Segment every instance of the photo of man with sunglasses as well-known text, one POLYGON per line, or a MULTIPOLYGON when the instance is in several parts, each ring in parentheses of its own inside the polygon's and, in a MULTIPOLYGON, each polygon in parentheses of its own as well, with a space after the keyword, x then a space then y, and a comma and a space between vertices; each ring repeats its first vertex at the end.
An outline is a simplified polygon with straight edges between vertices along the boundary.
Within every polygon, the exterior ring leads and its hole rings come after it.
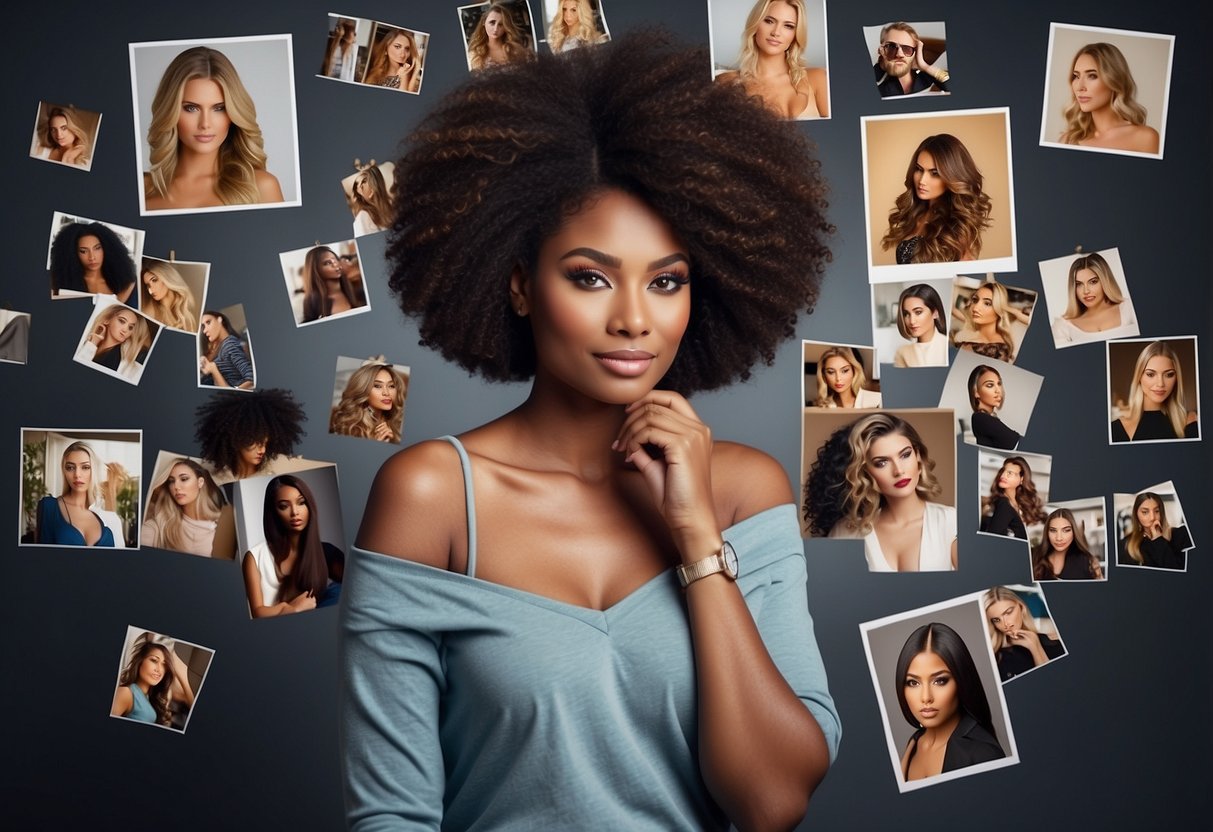
POLYGON ((949 72, 941 66, 944 42, 941 38, 924 43, 913 26, 908 23, 899 21, 890 23, 882 27, 878 40, 874 72, 878 90, 882 98, 927 92, 948 93, 949 72), (928 60, 933 54, 934 64, 928 60))

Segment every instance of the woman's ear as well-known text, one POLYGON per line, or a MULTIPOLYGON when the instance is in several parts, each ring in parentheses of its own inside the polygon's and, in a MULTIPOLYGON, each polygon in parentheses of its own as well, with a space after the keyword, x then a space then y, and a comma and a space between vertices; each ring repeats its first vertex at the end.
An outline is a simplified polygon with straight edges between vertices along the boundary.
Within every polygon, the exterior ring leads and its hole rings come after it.
POLYGON ((511 274, 509 288, 511 307, 519 317, 525 317, 529 311, 529 298, 530 280, 525 276, 522 264, 516 264, 511 274))

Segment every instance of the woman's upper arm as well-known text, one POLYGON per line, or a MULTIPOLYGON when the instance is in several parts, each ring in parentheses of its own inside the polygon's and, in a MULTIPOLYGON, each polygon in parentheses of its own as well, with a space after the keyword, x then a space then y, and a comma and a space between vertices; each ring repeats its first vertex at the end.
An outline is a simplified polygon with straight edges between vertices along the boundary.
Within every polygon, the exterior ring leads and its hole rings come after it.
POLYGON ((115 693, 111 709, 111 715, 116 716, 126 716, 132 708, 133 704, 133 697, 128 686, 120 686, 115 693))
POLYGON ((264 170, 258 170, 256 173, 256 181, 259 193, 259 201, 263 203, 283 202, 284 198, 279 181, 274 175, 264 170))
POLYGON ((827 71, 823 68, 813 68, 808 70, 808 77, 814 93, 816 106, 821 118, 829 118, 829 92, 827 71))
POLYGON ((730 442, 716 442, 714 448, 712 472, 714 489, 718 506, 732 506, 730 526, 775 506, 796 502, 783 465, 768 454, 747 446, 730 442))

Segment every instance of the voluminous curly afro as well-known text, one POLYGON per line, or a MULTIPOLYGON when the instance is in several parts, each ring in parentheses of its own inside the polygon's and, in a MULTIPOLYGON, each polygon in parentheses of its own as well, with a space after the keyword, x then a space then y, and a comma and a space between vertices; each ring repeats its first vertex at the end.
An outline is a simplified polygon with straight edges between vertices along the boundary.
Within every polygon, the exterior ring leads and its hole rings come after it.
POLYGON ((448 95, 409 138, 396 168, 397 212, 390 234, 391 285, 404 313, 418 319, 422 343, 470 371, 496 381, 529 379, 537 361, 528 321, 513 314, 507 292, 515 268, 531 273, 541 244, 587 201, 607 189, 620 189, 644 201, 669 223, 692 257, 692 310, 686 336, 662 386, 685 393, 716 388, 746 377, 756 360, 772 364, 777 344, 793 335, 799 310, 812 311, 823 269, 831 256, 825 240, 834 230, 826 217, 825 186, 806 138, 734 84, 712 84, 707 50, 676 45, 663 33, 640 32, 600 46, 484 71, 448 95))
POLYGON ((258 391, 218 393, 196 409, 195 438, 200 447, 200 455, 219 470, 225 469, 237 473, 241 450, 264 440, 267 444, 263 467, 273 457, 293 454, 304 434, 302 423, 308 418, 290 391, 272 388, 258 391))

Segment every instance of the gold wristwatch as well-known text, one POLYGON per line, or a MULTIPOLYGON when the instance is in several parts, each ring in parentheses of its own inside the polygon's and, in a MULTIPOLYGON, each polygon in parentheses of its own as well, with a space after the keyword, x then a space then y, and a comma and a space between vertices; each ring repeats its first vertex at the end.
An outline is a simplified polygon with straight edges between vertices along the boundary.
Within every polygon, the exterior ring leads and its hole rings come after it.
POLYGON ((728 541, 724 541, 720 549, 708 557, 687 565, 678 566, 676 570, 680 583, 683 588, 700 579, 722 571, 729 579, 736 580, 739 572, 738 558, 734 549, 728 541))

